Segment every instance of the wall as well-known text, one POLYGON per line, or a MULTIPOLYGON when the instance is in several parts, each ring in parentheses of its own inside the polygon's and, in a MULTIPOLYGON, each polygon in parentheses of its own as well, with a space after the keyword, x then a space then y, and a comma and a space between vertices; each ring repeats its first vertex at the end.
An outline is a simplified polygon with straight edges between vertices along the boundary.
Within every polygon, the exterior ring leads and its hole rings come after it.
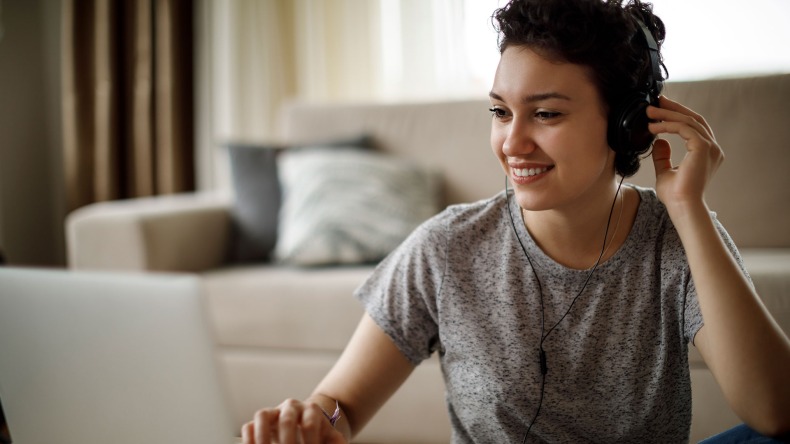
POLYGON ((0 0, 0 20, 4 31, 0 44, 0 247, 9 263, 21 265, 61 265, 65 263, 63 227, 63 193, 60 149, 61 145, 59 62, 60 2, 44 0, 0 0))

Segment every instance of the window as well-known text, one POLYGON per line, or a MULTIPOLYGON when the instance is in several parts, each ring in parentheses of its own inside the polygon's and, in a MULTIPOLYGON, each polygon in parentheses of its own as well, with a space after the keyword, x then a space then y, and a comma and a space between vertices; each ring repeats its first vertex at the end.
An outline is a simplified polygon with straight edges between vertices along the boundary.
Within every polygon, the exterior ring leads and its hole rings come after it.
MULTIPOLYGON (((410 97, 462 96, 483 95, 491 85, 499 56, 496 44, 496 36, 490 18, 493 11, 507 2, 503 0, 433 0, 417 5, 411 0, 381 0, 382 38, 382 91, 383 96, 410 97)), ((786 0, 753 0, 749 2, 714 0, 653 0, 654 11, 665 23, 667 34, 662 53, 672 81, 694 80, 719 77, 790 72, 790 27, 785 25, 790 18, 790 3, 786 0)))

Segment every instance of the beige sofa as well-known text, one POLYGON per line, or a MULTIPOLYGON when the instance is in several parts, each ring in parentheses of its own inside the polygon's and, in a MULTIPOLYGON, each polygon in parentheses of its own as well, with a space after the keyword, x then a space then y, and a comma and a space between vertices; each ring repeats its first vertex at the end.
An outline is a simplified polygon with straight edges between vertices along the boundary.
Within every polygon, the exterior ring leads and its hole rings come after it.
MULTIPOLYGON (((230 265, 223 263, 229 231, 229 199, 207 194, 194 194, 94 204, 72 213, 67 221, 69 263, 72 268, 153 271, 179 271, 199 273, 205 282, 209 315, 215 331, 218 358, 231 396, 233 415, 239 425, 259 407, 277 404, 286 397, 305 397, 336 359, 363 312, 351 294, 371 271, 370 266, 303 268, 266 264, 230 265)), ((703 114, 712 126, 728 158, 708 190, 707 199, 740 248, 753 279, 765 303, 785 331, 790 333, 790 173, 790 75, 669 84, 665 93, 703 114)), ((292 103, 283 110, 282 138, 294 143, 369 133, 374 136, 378 149, 410 158, 442 172, 447 204, 489 197, 503 188, 503 175, 488 146, 490 118, 486 99, 437 103, 313 105, 292 103)), ((425 362, 358 437, 358 442, 447 442, 450 434, 438 361, 425 362)), ((693 420, 691 441, 695 442, 739 422, 725 403, 711 375, 692 349, 693 420)), ((632 182, 644 185, 653 183, 652 166, 649 160, 632 182)))

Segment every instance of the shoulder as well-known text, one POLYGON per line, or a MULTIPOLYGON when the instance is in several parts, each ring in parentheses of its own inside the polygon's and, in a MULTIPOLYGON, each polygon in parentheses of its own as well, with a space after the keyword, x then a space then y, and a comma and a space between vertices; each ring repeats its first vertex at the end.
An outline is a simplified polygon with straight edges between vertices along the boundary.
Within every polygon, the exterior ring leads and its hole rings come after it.
MULTIPOLYGON (((658 198, 654 189, 634 186, 640 193, 640 197, 645 205, 645 212, 652 218, 657 229, 664 233, 664 237, 672 240, 672 245, 682 249, 682 244, 678 234, 669 216, 665 207, 658 198)), ((724 226, 718 218, 715 211, 710 210, 709 215, 722 240, 741 268, 745 273, 745 268, 743 264, 741 256, 735 243, 730 235, 724 226)), ((639 210, 642 211, 641 205, 639 210)))
POLYGON ((505 218, 506 202, 503 192, 490 198, 475 202, 451 205, 436 215, 427 220, 415 229, 390 256, 391 261, 427 262, 434 263, 438 261, 445 262, 458 251, 467 251, 491 240, 500 237, 495 234, 505 218))
POLYGON ((636 190, 640 198, 639 206, 634 228, 642 235, 659 235, 663 237, 667 234, 676 233, 674 226, 664 204, 661 202, 653 188, 649 188, 632 185, 631 187, 636 190))
POLYGON ((640 204, 639 211, 648 213, 649 216, 653 216, 653 220, 662 219, 668 216, 666 208, 657 196, 656 189, 634 185, 629 185, 635 190, 636 190, 640 198, 640 204))
POLYGON ((445 210, 436 216, 437 221, 446 225, 452 227, 453 231, 477 230, 495 225, 496 221, 500 221, 505 212, 507 205, 504 191, 493 196, 476 202, 457 204, 448 206, 445 210))
MULTIPOLYGON (((642 260, 646 254, 650 254, 657 258, 661 258, 661 263, 668 264, 676 264, 685 259, 685 253, 678 234, 664 205, 659 199, 654 189, 636 186, 631 186, 639 193, 640 201, 637 214, 630 237, 632 241, 628 252, 636 259, 642 260)), ((686 267, 678 267, 682 269, 686 267)))
POLYGON ((428 220, 418 228, 418 231, 433 232, 443 232, 454 236, 464 232, 484 230, 489 227, 496 225, 506 213, 506 201, 504 191, 489 198, 469 203, 454 204, 449 206, 441 212, 428 220))
MULTIPOLYGON (((631 185, 639 194, 641 200, 639 208, 639 212, 634 228, 642 240, 656 242, 665 250, 678 251, 685 259, 685 252, 678 234, 664 204, 659 199, 654 189, 631 185)), ((726 230, 717 217, 715 211, 710 211, 710 216, 723 241, 740 264, 740 257, 737 248, 726 230)))
MULTIPOLYGON (((664 205, 658 197, 656 191, 652 188, 641 187, 634 185, 629 185, 638 192, 641 200, 639 208, 639 213, 638 221, 643 223, 654 229, 659 231, 677 234, 673 223, 664 205)), ((716 212, 710 210, 710 216, 715 225, 723 237, 729 237, 724 228, 718 219, 716 212)))
POLYGON ((501 192, 491 197, 474 202, 456 204, 448 206, 440 215, 444 214, 446 217, 465 220, 469 223, 474 223, 479 222, 480 217, 485 218, 490 215, 497 217, 501 216, 502 211, 505 207, 505 196, 504 192, 501 192))

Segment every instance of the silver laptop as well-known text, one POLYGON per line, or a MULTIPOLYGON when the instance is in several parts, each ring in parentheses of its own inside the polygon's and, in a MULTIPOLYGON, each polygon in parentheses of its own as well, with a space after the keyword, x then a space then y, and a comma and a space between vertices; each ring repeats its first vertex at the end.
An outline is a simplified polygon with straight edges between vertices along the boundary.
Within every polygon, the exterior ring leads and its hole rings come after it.
POLYGON ((14 444, 62 443, 67 444, 228 444, 236 441, 217 372, 211 337, 204 318, 204 307, 198 278, 187 275, 126 274, 0 267, 0 397, 14 444))

